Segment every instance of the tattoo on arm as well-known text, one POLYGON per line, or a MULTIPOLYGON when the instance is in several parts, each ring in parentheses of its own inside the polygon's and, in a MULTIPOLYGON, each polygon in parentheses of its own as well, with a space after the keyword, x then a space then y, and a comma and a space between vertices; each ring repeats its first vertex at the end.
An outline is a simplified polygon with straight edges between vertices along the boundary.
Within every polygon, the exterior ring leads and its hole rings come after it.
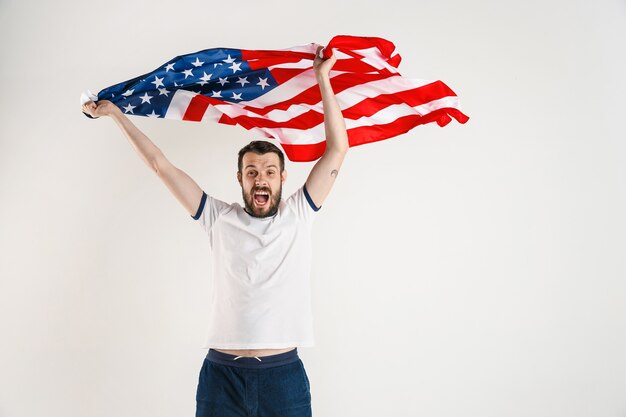
POLYGON ((330 173, 331 177, 336 178, 338 174, 338 170, 332 170, 331 175, 330 173))

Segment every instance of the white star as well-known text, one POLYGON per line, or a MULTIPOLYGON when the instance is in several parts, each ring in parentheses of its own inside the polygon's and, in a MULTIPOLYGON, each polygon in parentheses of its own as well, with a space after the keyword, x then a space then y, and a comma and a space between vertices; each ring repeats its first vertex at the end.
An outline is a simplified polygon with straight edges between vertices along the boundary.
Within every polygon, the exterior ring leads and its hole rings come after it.
POLYGON ((219 65, 224 65, 221 63, 214 63, 214 68, 218 66, 219 65))
POLYGON ((267 78, 260 78, 259 76, 259 83, 258 83, 255 85, 260 85, 262 88, 263 91, 265 87, 269 86, 268 81, 267 83, 267 78))
POLYGON ((164 88, 160 88, 158 89, 159 91, 159 96, 161 95, 165 95, 167 97, 170 92, 171 91, 169 91, 164 88))
POLYGON ((193 76, 192 70, 190 69, 186 70, 183 71, 183 72, 185 75, 185 79, 189 76, 193 76))
POLYGON ((240 83, 243 88, 245 84, 249 83, 249 81, 247 81, 247 77, 241 78, 243 77, 238 77, 238 81, 235 83, 240 83))
POLYGON ((210 79, 212 75, 213 74, 206 74, 206 72, 202 72, 204 73, 204 76, 200 78, 202 81, 198 83, 203 86, 203 85, 207 84, 210 79))
POLYGON ((153 110, 151 114, 147 114, 146 116, 153 118, 158 118, 161 117, 157 114, 156 114, 154 110, 153 110))
POLYGON ((172 63, 168 64, 165 68, 167 73, 168 72, 170 71, 168 70, 174 70, 174 63, 172 63))
POLYGON ((242 63, 241 62, 239 63, 233 63, 229 68, 233 70, 233 74, 237 72, 235 71, 243 71, 240 68, 240 67, 242 63))
POLYGON ((198 57, 196 57, 196 61, 191 64, 195 66, 195 67, 199 67, 203 65, 205 63, 201 61, 199 61, 198 57))
POLYGON ((149 96, 146 91, 146 93, 142 96, 140 97, 142 101, 142 103, 140 104, 146 103, 151 104, 150 100, 154 97, 153 96, 149 96))
POLYGON ((121 95, 127 97, 132 95, 134 93, 134 89, 130 89, 132 90, 128 90, 121 95))
POLYGON ((223 84, 229 83, 229 82, 225 76, 224 78, 218 77, 219 79, 218 83, 222 85, 223 86, 225 85, 223 84))
POLYGON ((221 93, 221 91, 212 91, 212 93, 213 93, 211 97, 217 97, 222 98, 221 93))
POLYGON ((235 94, 237 93, 233 93, 233 95, 232 99, 238 100, 242 100, 241 95, 243 93, 235 94))
POLYGON ((162 82, 163 78, 158 78, 156 75, 155 77, 155 81, 150 82, 156 85, 155 86, 157 89, 160 86, 164 86, 162 82))
POLYGON ((129 103, 130 104, 126 107, 123 107, 126 113, 131 112, 129 113, 134 114, 133 109, 137 106, 133 106, 129 103))
POLYGON ((235 58, 231 58, 230 54, 228 54, 228 58, 224 60, 223 61, 223 62, 228 63, 233 63, 235 60, 235 58))

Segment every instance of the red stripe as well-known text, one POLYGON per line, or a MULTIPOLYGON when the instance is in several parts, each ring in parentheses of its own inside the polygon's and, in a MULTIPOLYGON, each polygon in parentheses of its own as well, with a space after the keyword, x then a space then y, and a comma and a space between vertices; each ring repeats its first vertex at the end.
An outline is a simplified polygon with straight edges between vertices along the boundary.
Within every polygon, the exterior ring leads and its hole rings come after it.
POLYGON ((326 146, 326 142, 325 141, 315 144, 300 145, 292 144, 281 144, 284 151, 290 161, 299 162, 304 162, 313 161, 317 159, 323 155, 325 151, 326 146))
MULTIPOLYGON (((392 54, 395 49, 395 45, 391 42, 385 39, 376 37, 360 37, 341 35, 333 37, 327 46, 327 49, 335 48, 347 53, 348 51, 352 51, 358 49, 365 49, 375 47, 379 50, 385 59, 391 65, 397 68, 400 62, 401 58, 398 54, 392 57, 392 54)), ((328 53, 325 49, 325 55, 328 53)), ((326 59, 331 55, 327 55, 326 59)))
POLYGON ((255 117, 244 115, 230 117, 231 120, 248 129, 255 127, 264 128, 290 128, 303 130, 307 130, 319 124, 324 122, 324 115, 314 110, 310 110, 304 113, 285 121, 280 122, 268 119, 264 117, 255 117))
MULTIPOLYGON (((445 126, 453 118, 461 123, 465 123, 469 118, 457 109, 451 108, 446 108, 433 111, 425 116, 413 115, 402 117, 389 124, 373 126, 366 126, 355 128, 348 130, 350 145, 352 147, 387 139, 407 132, 415 126, 435 121, 441 126, 445 126)), ((303 162, 314 161, 323 155, 326 147, 326 141, 315 144, 302 145, 286 144, 281 144, 290 161, 303 162)))
POLYGON ((446 85, 440 81, 435 82, 413 89, 393 93, 383 94, 370 98, 366 98, 353 106, 342 111, 344 118, 355 120, 364 116, 368 117, 389 106, 403 103, 413 107, 446 97, 455 96, 454 92, 446 85))
POLYGON ((272 76, 278 84, 282 84, 292 78, 300 74, 305 71, 312 69, 310 68, 274 68, 270 70, 272 76))
POLYGON ((241 50, 242 56, 242 60, 248 61, 263 60, 271 58, 276 59, 276 62, 282 62, 286 63, 291 62, 297 62, 303 59, 309 59, 312 61, 314 58, 314 53, 292 51, 262 50, 241 50))
MULTIPOLYGON (((454 96, 454 92, 442 82, 438 81, 410 90, 386 94, 371 98, 367 98, 347 109, 341 111, 345 119, 357 120, 363 117, 368 117, 385 108, 392 105, 404 103, 412 107, 424 104, 445 97, 454 96)), ((314 110, 310 110, 293 118, 280 122, 268 119, 262 111, 259 117, 245 115, 235 116, 229 119, 224 123, 231 124, 237 123, 249 130, 253 127, 266 128, 292 128, 304 130, 310 129, 319 124, 324 122, 324 116, 319 112, 314 110)))
MULTIPOLYGON (((356 54, 350 54, 354 56, 353 58, 349 58, 338 60, 333 66, 332 71, 341 71, 358 73, 381 72, 390 72, 386 69, 379 69, 362 61, 363 56, 356 54)), ((347 53, 351 51, 341 51, 347 53)))
POLYGON ((390 138, 407 132, 416 126, 434 121, 440 126, 444 126, 450 122, 452 117, 461 123, 465 123, 469 118, 458 110, 453 108, 443 108, 431 112, 423 116, 417 115, 410 115, 401 117, 388 124, 380 125, 356 127, 348 130, 350 146, 356 146, 381 140, 390 138))
MULTIPOLYGON (((260 108, 261 107, 246 106, 243 108, 260 115, 265 115, 273 110, 286 110, 292 105, 306 104, 315 105, 321 101, 321 94, 318 84, 312 86, 293 97, 287 100, 260 108)), ((366 83, 384 79, 391 75, 375 74, 353 74, 347 73, 336 76, 331 79, 331 83, 334 93, 337 94, 349 88, 366 83)))
POLYGON ((201 121, 209 105, 222 104, 223 102, 214 98, 209 97, 201 95, 197 95, 192 98, 183 116, 182 120, 191 121, 201 121))

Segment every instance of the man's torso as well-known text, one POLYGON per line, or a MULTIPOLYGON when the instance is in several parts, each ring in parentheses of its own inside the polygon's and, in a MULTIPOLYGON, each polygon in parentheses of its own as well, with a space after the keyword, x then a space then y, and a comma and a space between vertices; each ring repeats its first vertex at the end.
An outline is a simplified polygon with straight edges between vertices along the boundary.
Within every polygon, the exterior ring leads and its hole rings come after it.
POLYGON ((214 349, 220 352, 240 356, 252 357, 257 356, 265 356, 274 355, 290 351, 296 348, 294 346, 289 348, 275 349, 239 349, 235 350, 219 349, 214 349))

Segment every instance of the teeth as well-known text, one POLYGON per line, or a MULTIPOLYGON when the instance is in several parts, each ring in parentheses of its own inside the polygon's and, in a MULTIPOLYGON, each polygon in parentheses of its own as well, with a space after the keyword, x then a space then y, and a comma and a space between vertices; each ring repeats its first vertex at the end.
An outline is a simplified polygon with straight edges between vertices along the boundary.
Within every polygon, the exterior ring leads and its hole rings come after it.
POLYGON ((258 191, 260 192, 256 192, 255 195, 268 195, 270 194, 264 191, 258 191))

